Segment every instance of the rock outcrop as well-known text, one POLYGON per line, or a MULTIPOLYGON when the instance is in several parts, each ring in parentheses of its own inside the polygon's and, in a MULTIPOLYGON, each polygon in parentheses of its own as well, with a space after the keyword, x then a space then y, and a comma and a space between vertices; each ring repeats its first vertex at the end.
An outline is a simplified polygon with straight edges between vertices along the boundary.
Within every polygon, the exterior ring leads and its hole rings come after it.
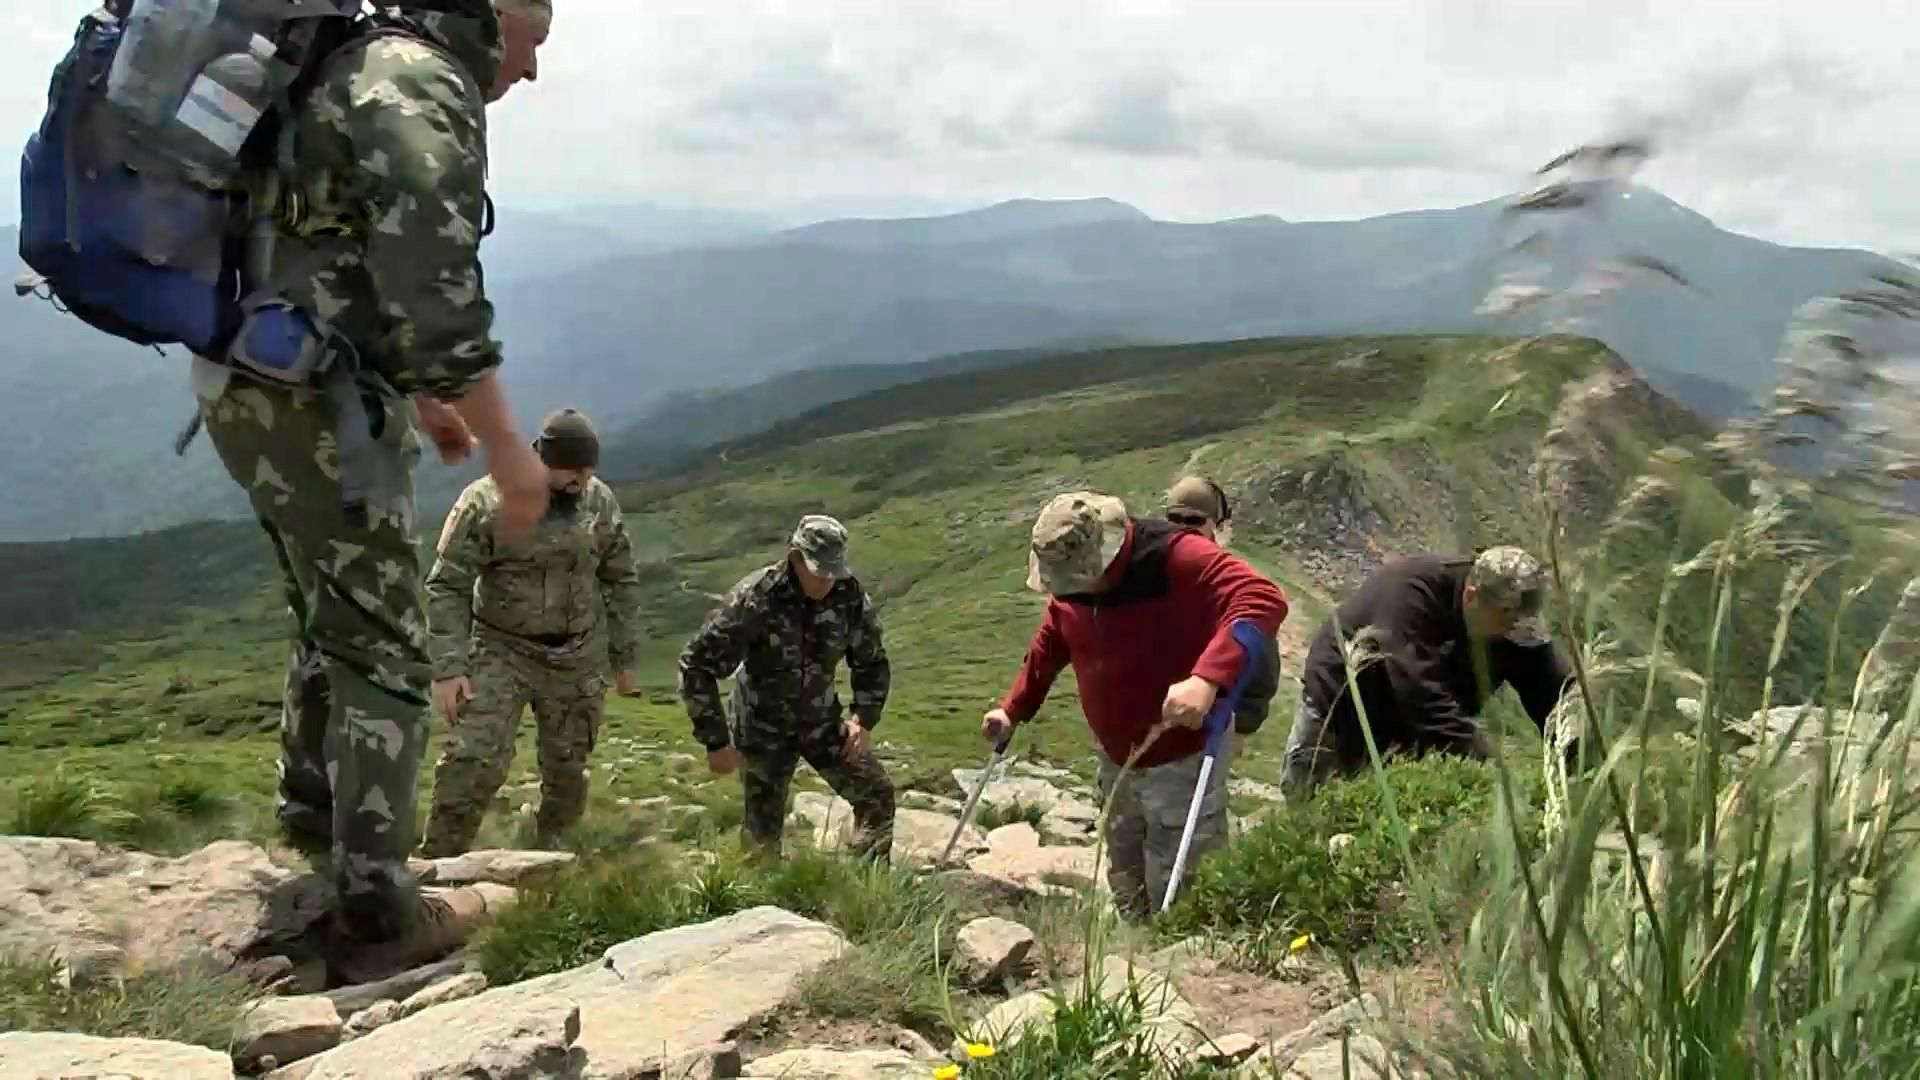
MULTIPOLYGON (((958 823, 958 816, 900 806, 896 810, 892 853, 893 866, 919 868, 930 866, 941 854, 958 823)), ((795 795, 792 819, 807 828, 816 846, 823 850, 834 851, 845 849, 851 841, 854 829, 852 807, 844 800, 819 793, 806 792, 795 795)), ((988 850, 985 838, 976 827, 970 825, 960 834, 951 857, 957 863, 988 850)))
POLYGON ((80 979, 209 963, 228 969, 265 949, 300 938, 328 910, 331 892, 317 876, 276 864, 261 847, 235 841, 220 841, 181 858, 165 858, 72 839, 0 836, 0 955, 59 958, 80 979))
POLYGON ((399 1019, 302 1065, 318 1071, 275 1074, 275 1080, 343 1080, 348 1077, 564 1076, 601 1080, 658 1075, 661 1068, 728 1041, 784 1003, 801 979, 838 954, 845 942, 834 929, 771 907, 758 907, 720 920, 661 931, 610 948, 599 961, 566 971, 496 988, 399 1019), (462 1062, 493 1058, 506 1062, 513 1053, 559 1073, 461 1072, 462 1062), (430 1057, 448 1072, 424 1073, 430 1057))
POLYGON ((130 1038, 104 1038, 59 1032, 9 1032, 0 1035, 0 1076, 15 1080, 232 1080, 235 1073, 227 1056, 213 1050, 157 1040, 130 1038))

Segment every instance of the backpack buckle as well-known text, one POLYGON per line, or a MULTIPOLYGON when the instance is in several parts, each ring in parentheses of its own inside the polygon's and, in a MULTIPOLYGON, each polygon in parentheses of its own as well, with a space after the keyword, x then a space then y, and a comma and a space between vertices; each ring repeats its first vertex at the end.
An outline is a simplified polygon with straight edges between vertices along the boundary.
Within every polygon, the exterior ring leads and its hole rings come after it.
POLYGON ((32 295, 37 295, 47 283, 46 275, 29 272, 21 275, 15 280, 14 289, 17 298, 23 298, 32 295))

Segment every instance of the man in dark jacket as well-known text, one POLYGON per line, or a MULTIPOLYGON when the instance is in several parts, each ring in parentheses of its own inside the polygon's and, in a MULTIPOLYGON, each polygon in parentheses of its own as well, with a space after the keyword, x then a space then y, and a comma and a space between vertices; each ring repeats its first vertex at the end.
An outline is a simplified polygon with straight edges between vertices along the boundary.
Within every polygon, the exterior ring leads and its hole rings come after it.
POLYGON ((1381 755, 1397 751, 1413 756, 1434 752, 1484 759, 1492 752, 1477 718, 1494 691, 1511 683, 1530 717, 1543 729, 1573 675, 1570 666, 1548 639, 1540 613, 1549 579, 1535 558, 1515 547, 1494 547, 1473 558, 1423 555, 1394 559, 1376 570, 1319 631, 1306 658, 1300 706, 1288 744, 1282 787, 1290 802, 1310 798, 1314 788, 1330 776, 1349 775, 1369 767, 1368 750, 1348 683, 1346 662, 1337 632, 1351 647, 1360 702, 1381 755))
MULTIPOLYGON (((1164 895, 1204 754, 1203 724, 1217 697, 1235 684, 1248 660, 1232 632, 1234 622, 1248 619, 1267 637, 1274 636, 1289 607, 1278 586, 1198 533, 1162 521, 1132 519, 1121 500, 1090 491, 1059 496, 1044 509, 1032 530, 1029 587, 1050 597, 1010 693, 983 718, 983 734, 991 741, 1037 714, 1060 670, 1072 664, 1084 714, 1098 746, 1101 798, 1113 797, 1106 828, 1108 881, 1123 916, 1143 918, 1164 895), (1120 785, 1121 769, 1131 763, 1131 771, 1120 785)), ((1229 761, 1221 760, 1204 792, 1189 858, 1195 860, 1227 840, 1226 783, 1229 761)))

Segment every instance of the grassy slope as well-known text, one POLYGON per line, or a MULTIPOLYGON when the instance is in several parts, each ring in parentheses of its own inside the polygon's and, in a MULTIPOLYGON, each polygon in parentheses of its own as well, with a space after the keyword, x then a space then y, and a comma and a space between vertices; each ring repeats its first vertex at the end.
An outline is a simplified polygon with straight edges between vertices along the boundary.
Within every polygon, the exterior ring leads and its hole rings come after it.
MULTIPOLYGON (((900 386, 822 409, 728 446, 677 475, 621 491, 647 567, 642 698, 611 702, 603 793, 729 800, 733 791, 673 753, 694 750, 673 691, 672 659, 719 592, 779 551, 794 520, 808 510, 837 514, 853 528, 855 562, 880 605, 897 678, 880 740, 900 779, 945 789, 944 769, 979 757, 976 718, 1011 678, 1041 604, 1023 589, 1025 530, 1044 499, 1073 486, 1099 486, 1152 513, 1167 483, 1196 464, 1241 496, 1235 548, 1282 583, 1296 604, 1286 632, 1304 639, 1334 599, 1335 583, 1307 571, 1321 541, 1297 528, 1323 508, 1284 497, 1287 479, 1335 468, 1352 479, 1379 520, 1368 545, 1386 552, 1504 542, 1539 544, 1544 530, 1525 475, 1569 383, 1601 369, 1609 357, 1594 344, 1559 339, 1514 354, 1486 338, 1255 341, 1115 350, 900 386)), ((214 765, 254 790, 269 786, 284 618, 261 540, 251 526, 212 526, 96 544, 0 548, 0 577, 36 583, 0 601, 0 775, 30 777, 54 764, 111 778, 147 767, 155 752, 176 754, 179 769, 214 765)), ((1084 768, 1086 739, 1065 678, 1028 749, 1084 768)), ((1289 682, 1246 769, 1266 779, 1292 713, 1289 682)), ((1615 470, 1632 476, 1641 448, 1633 448, 1615 470)), ((530 745, 516 764, 516 782, 532 772, 530 745)), ((1689 530, 1706 536, 1711 517, 1690 518, 1689 530)))

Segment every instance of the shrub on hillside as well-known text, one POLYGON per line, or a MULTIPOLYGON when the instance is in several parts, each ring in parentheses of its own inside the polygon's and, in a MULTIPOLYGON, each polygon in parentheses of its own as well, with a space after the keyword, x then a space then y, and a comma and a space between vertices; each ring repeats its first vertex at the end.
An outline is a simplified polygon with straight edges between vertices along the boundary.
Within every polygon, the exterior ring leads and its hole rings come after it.
MULTIPOLYGON (((1260 823, 1227 848, 1197 863, 1190 888, 1168 916, 1168 929, 1177 933, 1209 933, 1230 937, 1254 951, 1255 958, 1278 962, 1293 938, 1307 934, 1324 943, 1350 949, 1374 943, 1399 952, 1422 942, 1425 919, 1408 905, 1416 900, 1380 787, 1371 775, 1325 785, 1303 807, 1273 807, 1260 823), (1333 837, 1351 836, 1335 851, 1333 837)), ((1399 819, 1405 825, 1418 866, 1417 884, 1436 888, 1436 916, 1443 929, 1462 927, 1472 911, 1471 891, 1479 870, 1477 857, 1498 791, 1492 767, 1459 759, 1435 757, 1389 764, 1386 773, 1399 819), (1436 881, 1435 865, 1447 867, 1447 874, 1436 881)), ((1536 803, 1531 790, 1515 792, 1524 812, 1536 803)))
POLYGON ((477 934, 471 947, 490 983, 501 984, 575 967, 595 959, 614 944, 686 922, 682 872, 651 847, 613 860, 570 869, 547 884, 526 890, 517 901, 477 934))
POLYGON ((128 832, 137 820, 120 796, 107 786, 57 768, 52 773, 24 781, 15 794, 13 811, 8 830, 13 835, 99 840, 113 839, 128 832))

